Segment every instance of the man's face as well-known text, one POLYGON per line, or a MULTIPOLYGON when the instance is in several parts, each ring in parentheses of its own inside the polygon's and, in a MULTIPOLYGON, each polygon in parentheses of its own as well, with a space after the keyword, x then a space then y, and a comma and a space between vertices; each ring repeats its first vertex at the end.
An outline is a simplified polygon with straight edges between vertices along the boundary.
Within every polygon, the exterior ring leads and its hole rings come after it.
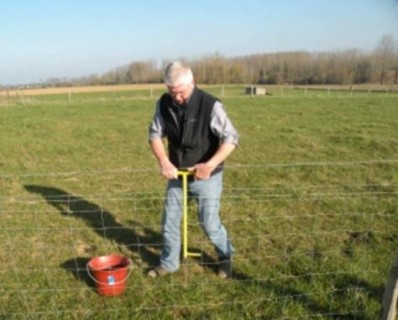
POLYGON ((188 100, 191 94, 193 89, 193 85, 191 84, 181 84, 183 85, 173 86, 167 86, 169 94, 170 94, 173 100, 176 104, 181 105, 185 104, 188 100))

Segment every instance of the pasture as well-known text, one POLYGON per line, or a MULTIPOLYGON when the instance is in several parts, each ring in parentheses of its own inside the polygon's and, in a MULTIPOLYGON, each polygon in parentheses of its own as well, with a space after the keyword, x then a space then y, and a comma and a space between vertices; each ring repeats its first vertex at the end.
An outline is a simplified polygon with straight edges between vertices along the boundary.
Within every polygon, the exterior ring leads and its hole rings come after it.
POLYGON ((146 270, 158 263, 161 240, 160 219, 165 187, 147 143, 147 128, 153 113, 156 99, 164 90, 158 87, 96 92, 64 92, 47 95, 0 95, 0 265, 0 319, 330 319, 377 319, 380 315, 385 282, 396 254, 398 217, 398 93, 392 92, 314 90, 274 87, 267 88, 269 95, 252 98, 244 94, 243 86, 205 88, 222 99, 241 136, 239 147, 226 162, 222 217, 236 250, 233 280, 218 279, 214 271, 215 254, 196 222, 194 203, 190 203, 190 248, 202 253, 201 258, 187 259, 178 273, 159 279, 147 279, 146 270), (123 296, 110 298, 97 295, 93 281, 87 276, 86 265, 91 257, 118 252, 132 259, 133 265, 123 296))

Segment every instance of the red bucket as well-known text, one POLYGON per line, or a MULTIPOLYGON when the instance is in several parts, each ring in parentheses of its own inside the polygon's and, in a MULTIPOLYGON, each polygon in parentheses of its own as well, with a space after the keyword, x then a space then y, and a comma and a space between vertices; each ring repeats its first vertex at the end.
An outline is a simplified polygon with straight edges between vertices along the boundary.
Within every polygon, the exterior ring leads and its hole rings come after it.
POLYGON ((126 281, 130 274, 132 261, 124 256, 116 255, 108 255, 106 256, 101 256, 93 258, 88 262, 86 267, 88 275, 96 283, 96 287, 99 294, 105 296, 116 296, 121 294, 124 292, 126 285, 126 281))

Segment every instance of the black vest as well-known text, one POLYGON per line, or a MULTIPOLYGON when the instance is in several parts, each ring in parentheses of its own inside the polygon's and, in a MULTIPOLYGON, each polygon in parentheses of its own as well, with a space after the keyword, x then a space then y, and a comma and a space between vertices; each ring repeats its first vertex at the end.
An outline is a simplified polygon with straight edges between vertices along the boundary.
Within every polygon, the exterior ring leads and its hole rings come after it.
POLYGON ((172 109, 174 108, 172 98, 167 92, 160 99, 160 111, 165 123, 165 133, 168 139, 168 148, 170 161, 178 168, 186 168, 208 160, 215 154, 220 144, 220 139, 212 133, 210 126, 212 110, 217 99, 209 94, 195 87, 184 112, 183 127, 181 129, 176 112, 172 109))

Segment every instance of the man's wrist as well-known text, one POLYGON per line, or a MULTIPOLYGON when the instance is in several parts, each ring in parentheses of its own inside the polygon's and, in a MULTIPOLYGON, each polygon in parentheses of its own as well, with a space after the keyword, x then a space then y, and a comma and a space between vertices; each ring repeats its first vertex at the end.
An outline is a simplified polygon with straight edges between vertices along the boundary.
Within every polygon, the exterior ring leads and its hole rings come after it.
POLYGON ((214 162, 210 160, 207 162, 206 163, 207 167, 211 169, 212 170, 214 170, 217 166, 218 165, 214 162))
POLYGON ((159 161, 159 164, 161 167, 170 162, 168 158, 167 157, 163 157, 165 158, 159 159, 158 163, 159 161))

